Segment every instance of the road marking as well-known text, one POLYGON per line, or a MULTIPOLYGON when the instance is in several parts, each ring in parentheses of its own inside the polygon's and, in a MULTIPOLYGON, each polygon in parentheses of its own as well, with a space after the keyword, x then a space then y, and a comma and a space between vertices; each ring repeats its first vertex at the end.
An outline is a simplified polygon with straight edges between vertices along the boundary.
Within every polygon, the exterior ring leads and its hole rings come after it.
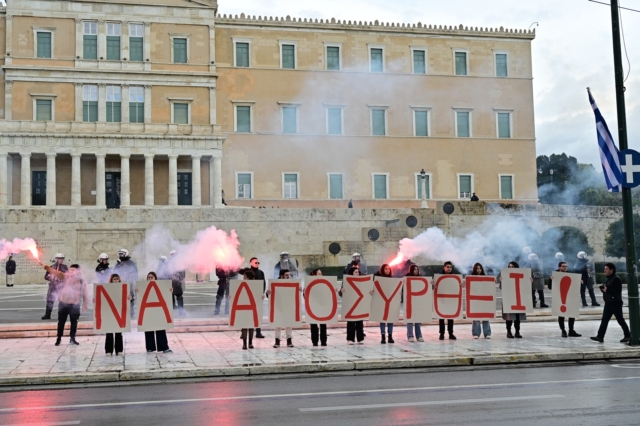
POLYGON ((349 410, 372 409, 403 407, 425 406, 440 405, 471 404, 505 402, 524 400, 548 399, 563 398, 564 395, 535 395, 533 396, 510 397, 494 398, 466 399, 458 400, 431 401, 419 402, 395 403, 381 404, 342 406, 324 407, 302 408, 298 409, 302 412, 311 412, 334 411, 349 410))
POLYGON ((41 296, 44 294, 38 293, 32 293, 28 294, 20 295, 16 296, 12 296, 0 297, 0 301, 6 300, 8 299, 12 299, 24 297, 30 297, 41 296))
POLYGON ((81 423, 80 421, 67 421, 65 422, 57 422, 35 423, 30 423, 12 424, 8 424, 0 425, 1 426, 60 426, 73 425, 77 425, 81 423))
POLYGON ((611 367, 617 368, 636 369, 640 368, 640 364, 613 364, 615 365, 611 365, 611 367))
POLYGON ((381 389, 303 393, 287 394, 253 395, 228 397, 197 398, 191 399, 158 400, 154 401, 136 401, 105 403, 28 407, 20 407, 4 408, 0 409, 0 413, 25 411, 92 408, 126 406, 136 406, 162 404, 226 401, 232 401, 302 397, 369 394, 376 393, 390 393, 420 391, 430 391, 464 389, 487 388, 500 388, 514 386, 528 386, 558 384, 573 384, 595 382, 620 381, 631 380, 639 380, 640 376, 635 377, 581 379, 557 381, 503 383, 428 387, 381 389))

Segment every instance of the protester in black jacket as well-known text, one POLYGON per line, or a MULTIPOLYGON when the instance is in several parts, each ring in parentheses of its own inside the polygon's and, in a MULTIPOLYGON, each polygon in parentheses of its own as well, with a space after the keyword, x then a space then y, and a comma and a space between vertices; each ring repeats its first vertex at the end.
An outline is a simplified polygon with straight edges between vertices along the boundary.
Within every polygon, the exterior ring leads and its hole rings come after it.
MULTIPOLYGON (((310 325, 312 345, 316 347, 318 346, 318 343, 320 340, 321 346, 327 346, 327 328, 326 324, 319 324, 311 323, 310 325)), ((313 269, 310 274, 312 276, 323 276, 321 269, 313 269)))
MULTIPOLYGON (((355 345, 357 337, 357 344, 361 344, 366 336, 364 332, 364 325, 362 320, 357 321, 347 321, 347 341, 349 345, 355 345)), ((361 276, 360 269, 354 266, 349 269, 345 275, 361 276)), ((339 296, 342 297, 347 288, 345 285, 346 278, 343 276, 342 287, 338 293, 339 296)))
POLYGON ((622 292, 622 281, 616 274, 616 266, 612 263, 606 263, 605 268, 606 280, 604 284, 599 287, 602 291, 605 304, 604 306, 601 324, 596 337, 591 337, 592 340, 603 343, 607 328, 612 315, 614 315, 624 334, 624 338, 619 342, 624 343, 630 342, 630 330, 623 316, 622 307, 623 307, 622 292))
POLYGON ((13 287, 14 283, 14 277, 16 270, 16 263, 14 259, 13 261, 13 255, 9 255, 9 257, 7 261, 5 266, 6 276, 6 286, 9 287, 13 287))
MULTIPOLYGON (((229 281, 234 278, 237 274, 231 271, 226 270, 223 268, 218 266, 216 269, 216 275, 218 279, 218 288, 216 296, 216 302, 215 306, 214 315, 219 315, 222 302, 224 297, 225 303, 225 308, 224 313, 229 315, 229 281)), ((252 338, 253 336, 253 329, 252 331, 252 338)), ((251 275, 253 276, 253 272, 251 275)))
MULTIPOLYGON (((265 276, 263 271, 259 269, 260 262, 257 257, 253 257, 250 261, 250 269, 253 273, 255 277, 254 280, 263 280, 263 294, 266 290, 266 281, 265 276)), ((261 328, 255 328, 255 338, 262 338, 266 337, 261 333, 261 328)))
MULTIPOLYGON (((447 329, 450 340, 458 340, 454 334, 454 319, 447 319, 447 329)), ((442 275, 448 275, 453 273, 453 265, 451 261, 446 261, 443 266, 443 270, 441 272, 442 275)), ((444 340, 445 326, 445 319, 439 319, 439 340, 444 340)))
MULTIPOLYGON (((572 337, 579 337, 583 336, 574 331, 575 318, 569 318, 569 333, 566 332, 565 327, 565 317, 559 315, 558 321, 562 334, 561 334, 563 338, 572 337)), ((561 272, 566 273, 568 268, 567 262, 560 261, 558 265, 556 272, 561 272)), ((551 282, 553 281, 553 276, 550 276, 551 282)), ((557 282, 556 285, 560 285, 557 282)))

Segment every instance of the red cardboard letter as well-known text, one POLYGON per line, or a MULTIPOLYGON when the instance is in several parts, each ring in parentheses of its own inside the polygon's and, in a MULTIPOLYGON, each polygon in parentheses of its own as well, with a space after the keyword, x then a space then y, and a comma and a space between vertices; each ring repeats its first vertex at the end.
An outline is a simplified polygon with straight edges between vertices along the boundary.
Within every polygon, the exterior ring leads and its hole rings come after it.
POLYGON ((510 278, 514 279, 515 281, 516 301, 516 305, 512 305, 510 309, 517 310, 526 311, 526 307, 522 303, 520 287, 520 280, 524 278, 524 274, 514 273, 510 273, 510 278))
POLYGON ((392 294, 388 297, 384 292, 380 283, 376 279, 374 285, 378 292, 384 301, 385 307, 384 305, 383 322, 388 320, 390 305, 391 301, 401 289, 403 283, 401 279, 395 287, 392 294))
POLYGON ((318 278, 314 280, 307 285, 304 292, 305 300, 305 309, 308 316, 314 320, 323 322, 331 320, 336 315, 338 307, 337 295, 334 286, 330 282, 325 279, 318 278), (332 299, 332 308, 330 314, 325 317, 319 317, 315 315, 312 311, 310 302, 311 300, 311 292, 312 288, 317 285, 324 285, 330 288, 332 299))
POLYGON ((345 276, 344 278, 349 285, 350 289, 349 291, 355 291, 358 296, 358 298, 351 308, 344 317, 343 319, 355 321, 366 318, 370 315, 368 313, 357 315, 353 315, 353 313, 356 309, 364 297, 364 296, 360 289, 354 284, 360 282, 365 282, 370 281, 370 277, 366 276, 345 276))
MULTIPOLYGON (((128 302, 127 297, 128 292, 127 289, 127 284, 121 284, 122 291, 121 308, 119 313, 114 302, 105 289, 103 285, 97 285, 95 297, 96 302, 95 306, 96 324, 96 330, 102 330, 102 298, 105 298, 110 309, 117 322, 118 326, 122 328, 126 327, 128 302)), ((111 285, 118 285, 116 284, 108 284, 111 285)))
POLYGON ((155 281, 151 281, 147 287, 142 299, 140 306, 140 310, 138 320, 138 326, 142 325, 145 312, 146 308, 155 308, 159 307, 163 309, 166 319, 166 323, 171 323, 171 316, 166 302, 159 288, 155 281), (149 295, 152 289, 153 289, 155 293, 158 300, 157 302, 148 302, 149 295))
POLYGON ((236 313, 237 311, 246 310, 252 311, 254 324, 254 327, 260 327, 260 322, 258 316, 258 311, 256 303, 251 290, 246 282, 242 282, 239 287, 237 291, 233 300, 230 312, 230 325, 231 327, 235 326, 236 313), (239 303, 239 299, 243 291, 246 292, 249 299, 249 303, 241 305, 239 303))
POLYGON ((429 283, 427 279, 423 277, 417 277, 406 277, 406 292, 405 296, 406 302, 406 317, 411 318, 413 317, 413 298, 426 295, 429 290, 429 283), (419 282, 424 286, 420 291, 414 291, 414 283, 416 283, 419 282))
POLYGON ((299 294, 300 288, 300 283, 298 282, 287 283, 277 282, 272 282, 271 286, 270 305, 270 322, 273 323, 274 321, 275 306, 276 296, 276 288, 287 288, 294 289, 296 297, 295 298, 295 322, 301 321, 300 306, 299 294))
POLYGON ((473 286, 474 283, 488 283, 485 285, 489 286, 489 283, 495 294, 495 277, 472 275, 466 277, 465 285, 466 291, 466 317, 472 319, 480 319, 495 318, 495 296, 486 294, 486 290, 483 295, 475 294, 472 293, 472 287, 478 288, 478 285, 473 286), (472 306, 471 302, 474 301, 494 302, 492 311, 482 312, 474 312, 471 307, 472 306))
POLYGON ((462 310, 462 306, 463 292, 461 278, 456 275, 440 275, 435 282, 434 297, 434 309, 436 313, 440 318, 451 319, 459 318, 462 310), (457 306, 455 314, 443 314, 440 310, 439 303, 440 299, 457 299, 457 306), (441 293, 440 285, 445 280, 455 280, 458 284, 457 289, 457 293, 441 293))

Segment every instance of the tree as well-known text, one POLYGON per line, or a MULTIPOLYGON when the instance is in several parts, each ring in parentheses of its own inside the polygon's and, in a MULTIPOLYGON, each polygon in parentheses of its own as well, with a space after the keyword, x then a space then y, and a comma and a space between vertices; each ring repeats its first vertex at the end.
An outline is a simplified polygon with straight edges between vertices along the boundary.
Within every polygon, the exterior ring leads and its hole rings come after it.
MULTIPOLYGON (((617 257, 626 257, 626 241, 624 233, 624 226, 622 218, 617 221, 610 224, 608 230, 605 240, 605 246, 604 253, 606 256, 617 257)), ((640 254, 640 215, 634 213, 633 217, 636 246, 636 252, 640 254)))

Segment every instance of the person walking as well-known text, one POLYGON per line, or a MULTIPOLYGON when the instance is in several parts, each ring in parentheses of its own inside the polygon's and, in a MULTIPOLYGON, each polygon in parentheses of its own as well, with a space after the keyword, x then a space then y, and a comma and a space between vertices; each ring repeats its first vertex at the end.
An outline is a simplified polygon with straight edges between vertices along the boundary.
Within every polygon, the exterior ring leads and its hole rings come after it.
MULTIPOLYGON (((317 348, 319 341, 322 347, 327 347, 327 328, 326 324, 319 324, 311 323, 310 325, 312 345, 317 348)), ((321 269, 313 269, 310 274, 312 276, 323 276, 321 269)))
MULTIPOLYGON (((362 344, 365 337, 363 323, 362 319, 358 321, 347 321, 347 341, 350 346, 356 343, 356 337, 358 344, 362 344)), ((358 276, 362 275, 359 268, 353 265, 348 271, 346 275, 353 276, 358 276)), ((338 293, 341 298, 346 291, 347 289, 344 284, 345 280, 343 276, 342 287, 338 293)))
POLYGON ((60 272, 63 274, 68 272, 69 268, 64 264, 65 256, 61 253, 57 253, 55 256, 55 261, 52 266, 51 264, 52 272, 47 271, 45 274, 44 279, 49 282, 46 300, 46 308, 45 315, 40 319, 45 320, 51 319, 51 314, 55 302, 58 298, 59 287, 63 280, 58 278, 59 274, 54 274, 53 271, 60 272))
POLYGON ((531 270, 532 278, 532 291, 533 307, 535 308, 537 304, 536 297, 536 293, 537 291, 540 301, 540 308, 548 308, 549 306, 545 304, 544 289, 544 276, 543 263, 535 253, 531 253, 528 255, 528 259, 531 270))
MULTIPOLYGON (((260 268, 259 270, 260 263, 259 259, 253 256, 250 260, 250 269, 253 273, 256 280, 263 280, 263 294, 266 290, 266 281, 264 273, 260 268)), ((259 339, 266 338, 261 332, 261 328, 259 327, 255 329, 255 338, 259 339)), ((262 319, 259 320, 262 321, 262 319)))
MULTIPOLYGON (((424 342, 421 329, 421 323, 407 323, 407 338, 409 342, 414 342, 414 328, 415 330, 415 337, 418 342, 424 342)), ((412 264, 409 268, 409 270, 406 275, 407 277, 416 276, 421 276, 418 265, 412 264)))
MULTIPOLYGON (((225 302, 225 307, 224 311, 225 315, 229 315, 229 283, 232 278, 236 275, 234 272, 226 270, 220 266, 216 266, 216 275, 218 279, 218 289, 216 295, 216 299, 215 306, 214 315, 219 315, 221 306, 223 298, 225 302)), ((255 277, 254 273, 250 274, 255 277)), ((252 331, 252 337, 253 335, 253 329, 252 331)))
MULTIPOLYGON (((477 319, 472 322, 472 334, 474 339, 479 339, 482 331, 486 340, 491 338, 491 331, 490 322, 487 320, 478 321, 477 319)), ((486 274, 483 265, 480 263, 475 263, 472 271, 471 275, 479 275, 486 276, 486 274)))
MULTIPOLYGON (((121 332, 114 333, 107 333, 105 339, 105 352, 107 356, 112 356, 115 348, 116 356, 121 355, 124 349, 123 336, 121 332)), ((109 277, 108 282, 109 284, 114 283, 122 283, 120 278, 118 274, 113 274, 109 277)), ((131 299, 131 295, 127 295, 127 300, 131 299)), ((95 304, 95 297, 92 302, 95 304)))
POLYGON ((580 291, 583 307, 588 307, 586 299, 586 291, 588 290, 591 301, 591 306, 596 307, 600 306, 597 300, 594 290, 594 279, 592 266, 585 251, 580 251, 577 255, 577 260, 574 266, 574 272, 581 274, 581 286, 580 291))
MULTIPOLYGON (((574 331, 575 318, 568 318, 569 330, 568 335, 565 328, 565 317, 559 315, 558 320, 559 326, 561 330, 561 334, 563 338, 572 337, 579 337, 583 336, 574 331)), ((567 262, 561 261, 558 264, 558 268, 555 272, 561 272, 566 273, 568 268, 567 262)), ((551 281, 551 287, 553 284, 553 275, 550 277, 551 281)))
MULTIPOLYGON (((282 327, 275 327, 275 342, 273 346, 275 348, 280 348, 281 336, 282 327)), ((294 347, 292 340, 292 327, 285 327, 287 342, 287 347, 292 348, 294 347)), ((291 279, 290 271, 281 268, 278 279, 291 279)), ((271 294, 271 290, 267 290, 266 294, 268 298, 271 294)))
POLYGON ((622 329, 624 336, 620 343, 628 343, 630 340, 630 330, 624 318, 622 309, 623 305, 622 294, 622 282, 616 273, 616 266, 612 263, 606 263, 605 268, 606 281, 599 287, 603 294, 604 304, 603 312, 600 326, 597 335, 590 339, 598 342, 603 343, 610 319, 613 315, 622 329))
MULTIPOLYGON (((449 340, 458 340, 454 334, 454 319, 447 319, 447 328, 449 340)), ((451 261, 446 261, 443 266, 443 270, 441 272, 442 275, 448 275, 453 273, 453 265, 451 261)), ((445 326, 445 319, 439 319, 439 340, 444 340, 445 326)))
POLYGON ((177 264, 176 251, 172 250, 170 253, 170 270, 175 271, 171 274, 172 288, 172 303, 174 311, 178 309, 178 316, 185 316, 183 294, 184 294, 185 286, 186 271, 179 268, 177 264))
MULTIPOLYGON (((166 353, 173 353, 173 351, 169 348, 166 330, 158 330, 154 331, 145 331, 145 345, 147 353, 159 352, 166 353)), ((147 274, 146 281, 158 281, 158 275, 152 271, 147 274)), ((136 294, 139 289, 135 289, 136 294)), ((173 286, 171 290, 173 293, 173 286)))
MULTIPOLYGON (((502 308, 503 310, 502 317, 506 322, 507 334, 507 338, 522 338, 520 333, 520 329, 521 321, 526 320, 526 313, 504 313, 504 302, 502 308), (515 337, 512 333, 512 327, 515 327, 515 337)), ((508 264, 508 268, 519 268, 519 263, 512 261, 508 264)), ((502 279, 499 275, 500 287, 502 290, 502 279)), ((533 280, 533 278, 530 279, 533 280)))
POLYGON ((9 287, 13 287, 14 285, 14 277, 16 270, 16 263, 14 259, 13 261, 13 254, 10 254, 8 259, 5 265, 6 279, 6 286, 9 287))
POLYGON ((109 265, 109 256, 105 253, 101 253, 98 258, 98 264, 95 269, 96 279, 96 283, 103 284, 108 283, 111 275, 111 271, 109 265))
POLYGON ((135 286, 138 279, 138 271, 136 263, 132 260, 128 250, 123 248, 118 253, 118 260, 113 272, 120 275, 122 281, 129 284, 131 299, 130 303, 131 305, 131 318, 135 318, 135 286))
MULTIPOLYGON (((388 343, 392 344, 395 343, 393 336, 393 329, 394 323, 380 323, 381 337, 381 344, 386 344, 387 340, 385 334, 385 324, 386 326, 386 331, 388 334, 388 343)), ((392 270, 388 264, 383 264, 380 268, 380 270, 373 275, 388 278, 392 278, 392 270)))

